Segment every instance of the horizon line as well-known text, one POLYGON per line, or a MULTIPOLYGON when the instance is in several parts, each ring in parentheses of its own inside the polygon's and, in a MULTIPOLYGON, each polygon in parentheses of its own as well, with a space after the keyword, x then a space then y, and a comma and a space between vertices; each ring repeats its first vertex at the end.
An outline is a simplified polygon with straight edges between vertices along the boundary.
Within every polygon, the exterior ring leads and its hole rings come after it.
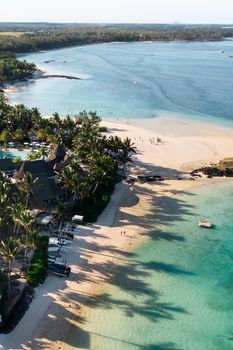
POLYGON ((182 22, 178 21, 170 22, 72 22, 63 22, 57 21, 59 22, 53 21, 1 21, 0 19, 0 24, 4 23, 11 24, 9 23, 16 24, 26 24, 24 23, 31 24, 86 24, 103 25, 107 25, 111 24, 115 25, 120 24, 118 25, 124 24, 133 25, 137 24, 138 25, 233 25, 233 22, 223 22, 225 23, 217 22, 182 22))

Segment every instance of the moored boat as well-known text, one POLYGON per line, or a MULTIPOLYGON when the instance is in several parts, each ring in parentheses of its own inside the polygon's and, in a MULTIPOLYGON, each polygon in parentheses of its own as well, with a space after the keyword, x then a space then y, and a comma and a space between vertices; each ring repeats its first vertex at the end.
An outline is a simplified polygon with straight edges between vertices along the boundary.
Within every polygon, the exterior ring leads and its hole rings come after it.
POLYGON ((212 224, 210 220, 205 218, 204 219, 200 219, 198 223, 199 228, 200 227, 211 228, 212 226, 212 224))

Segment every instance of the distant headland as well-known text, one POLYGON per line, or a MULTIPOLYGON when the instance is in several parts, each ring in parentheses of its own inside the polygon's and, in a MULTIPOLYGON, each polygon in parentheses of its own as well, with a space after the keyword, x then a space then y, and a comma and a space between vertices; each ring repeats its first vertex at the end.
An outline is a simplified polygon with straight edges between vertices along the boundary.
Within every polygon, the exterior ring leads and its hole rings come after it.
POLYGON ((0 23, 0 42, 1 52, 18 54, 44 50, 48 50, 71 46, 92 44, 114 42, 165 41, 219 41, 233 38, 233 27, 214 24, 210 25, 156 24, 77 24, 55 23, 0 23))

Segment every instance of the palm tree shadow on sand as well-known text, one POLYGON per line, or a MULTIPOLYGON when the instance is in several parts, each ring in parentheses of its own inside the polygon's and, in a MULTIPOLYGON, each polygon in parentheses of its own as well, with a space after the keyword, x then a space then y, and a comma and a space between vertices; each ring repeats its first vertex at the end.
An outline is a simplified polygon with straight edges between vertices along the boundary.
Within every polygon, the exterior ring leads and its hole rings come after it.
MULTIPOLYGON (((137 255, 133 252, 122 252, 109 244, 97 246, 91 242, 86 244, 83 237, 78 237, 80 254, 83 259, 88 259, 93 254, 106 255, 110 257, 114 254, 121 254, 122 258, 118 260, 122 265, 114 266, 110 261, 103 265, 97 262, 87 263, 86 270, 71 278, 79 283, 83 281, 92 283, 92 274, 104 274, 109 285, 116 287, 125 293, 136 297, 134 302, 125 299, 115 298, 107 292, 98 297, 81 291, 76 287, 74 291, 70 290, 65 294, 63 302, 72 305, 68 308, 60 305, 53 309, 53 303, 47 314, 49 328, 58 330, 56 335, 48 329, 41 329, 40 338, 36 338, 27 345, 33 349, 47 349, 53 342, 64 343, 77 349, 91 349, 91 337, 95 335, 108 339, 110 336, 106 334, 96 334, 88 329, 88 320, 78 315, 79 308, 86 304, 91 309, 99 308, 105 310, 118 309, 129 321, 134 317, 139 316, 155 324, 164 320, 175 321, 178 314, 185 314, 189 316, 188 312, 180 306, 169 302, 165 303, 160 300, 161 296, 158 291, 153 289, 148 281, 154 272, 175 275, 181 275, 185 278, 195 278, 195 274, 191 271, 186 271, 182 267, 158 261, 141 262, 137 260, 137 255), (138 295, 142 301, 139 305, 136 301, 138 295), (126 264, 126 258, 131 260, 126 264)), ((152 199, 153 210, 140 215, 131 213, 120 213, 116 217, 113 227, 122 223, 126 226, 131 224, 134 220, 145 229, 144 235, 153 240, 164 240, 176 244, 182 244, 186 239, 180 234, 176 234, 170 228, 173 224, 185 220, 184 215, 193 215, 192 211, 193 207, 188 204, 178 196, 170 197, 164 190, 164 195, 160 197, 160 201, 152 199)), ((125 339, 113 338, 111 340, 125 344, 124 348, 130 347, 145 350, 181 350, 172 341, 159 344, 138 344, 125 339)), ((132 192, 130 201, 125 205, 134 206, 137 202, 137 193, 132 192)), ((91 236, 93 231, 99 225, 95 224, 92 229, 88 229, 85 234, 91 236)), ((149 189, 143 190, 147 194, 151 194, 149 189)), ((176 194, 187 194, 181 191, 176 194)))

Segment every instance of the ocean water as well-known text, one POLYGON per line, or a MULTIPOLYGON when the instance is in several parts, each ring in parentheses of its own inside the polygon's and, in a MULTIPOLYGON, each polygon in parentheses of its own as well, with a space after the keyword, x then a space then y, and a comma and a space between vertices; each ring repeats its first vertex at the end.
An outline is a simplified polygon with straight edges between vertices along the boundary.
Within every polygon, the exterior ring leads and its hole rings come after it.
POLYGON ((37 106, 45 114, 50 114, 56 111, 62 114, 75 114, 83 110, 97 110, 100 116, 104 118, 150 118, 158 116, 162 112, 175 112, 193 118, 202 118, 213 121, 213 117, 221 123, 233 121, 233 101, 232 97, 233 85, 232 73, 233 61, 229 56, 233 55, 233 40, 213 43, 155 43, 151 42, 139 43, 113 43, 74 47, 30 54, 20 57, 37 64, 51 73, 74 75, 81 78, 81 80, 69 80, 61 78, 42 79, 19 83, 14 90, 8 96, 13 103, 22 103, 30 107, 37 106))
MULTIPOLYGON (((116 275, 110 281, 105 293, 95 302, 90 304, 86 316, 77 326, 68 342, 78 349, 107 350, 228 350, 233 349, 233 224, 232 218, 233 206, 233 183, 197 189, 191 193, 163 201, 159 207, 146 214, 146 221, 152 226, 146 243, 134 252, 126 265, 119 266, 116 275), (198 229, 197 224, 199 217, 208 217, 216 224, 213 230, 198 229)), ((60 78, 42 79, 19 83, 8 96, 13 103, 23 103, 29 107, 38 106, 45 115, 57 111, 62 114, 74 114, 84 110, 97 110, 102 118, 152 118, 169 113, 194 120, 201 120, 233 127, 233 81, 232 76, 233 60, 229 56, 233 55, 233 41, 212 43, 121 43, 103 44, 69 48, 21 56, 54 73, 79 76, 83 80, 68 80, 60 78), (50 60, 55 60, 46 64, 50 60)))
POLYGON ((233 188, 232 183, 214 185, 197 189, 188 194, 165 200, 160 207, 159 214, 157 207, 148 214, 148 218, 154 227, 144 245, 137 249, 126 265, 119 266, 117 273, 110 281, 105 293, 90 305, 84 319, 77 327, 69 341, 76 349, 111 350, 226 350, 233 349, 233 223, 232 219, 233 205, 233 188), (200 217, 209 217, 214 224, 214 229, 200 229, 197 224, 200 217))

